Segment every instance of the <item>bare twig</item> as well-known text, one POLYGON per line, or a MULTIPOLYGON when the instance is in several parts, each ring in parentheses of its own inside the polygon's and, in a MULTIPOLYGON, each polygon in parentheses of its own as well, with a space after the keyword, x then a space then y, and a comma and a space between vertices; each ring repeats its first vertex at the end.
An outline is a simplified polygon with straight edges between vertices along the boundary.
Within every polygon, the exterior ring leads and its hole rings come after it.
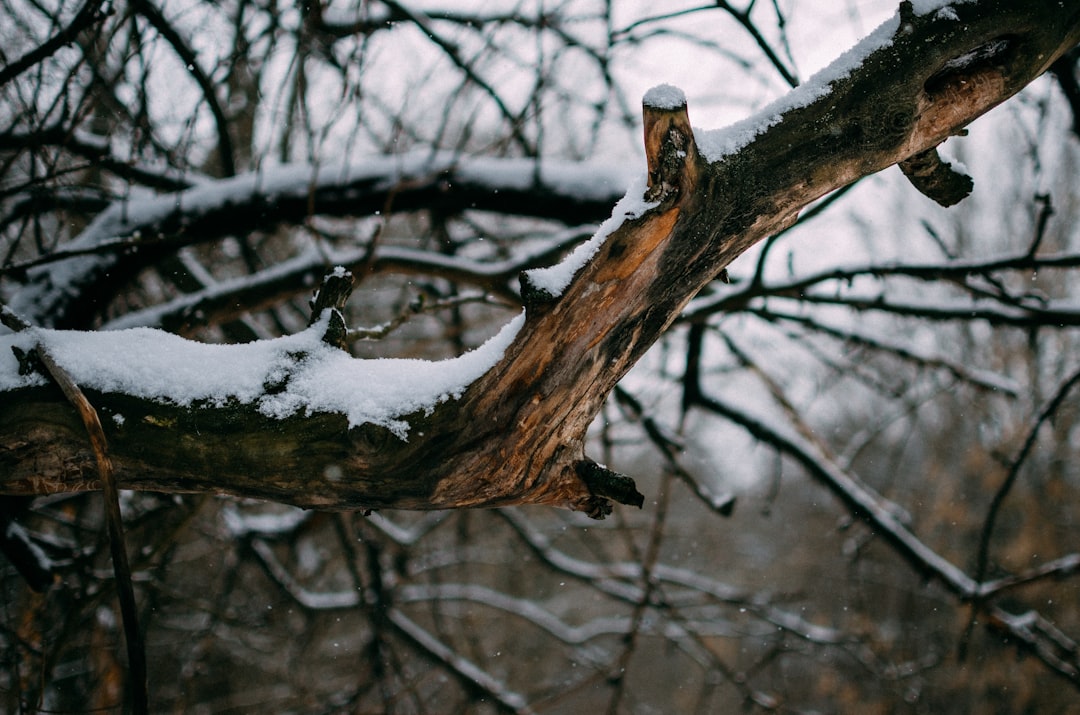
POLYGON ((800 325, 811 331, 853 344, 891 355, 923 368, 943 370, 959 380, 983 390, 1004 394, 1010 397, 1019 397, 1020 387, 1008 378, 980 370, 974 367, 943 358, 920 353, 906 346, 880 336, 874 336, 829 325, 813 317, 764 308, 747 311, 769 321, 780 321, 800 325))
POLYGON ((399 634, 428 656, 444 665, 463 685, 488 697, 499 710, 517 715, 526 715, 535 712, 528 704, 524 697, 508 688, 484 670, 439 640, 400 610, 391 607, 387 612, 387 618, 399 634))
POLYGON ((985 576, 988 568, 990 542, 1000 509, 1017 479, 1021 469, 1032 449, 1042 426, 1056 413, 1073 387, 1080 383, 1080 371, 1077 371, 1060 386, 1052 398, 1048 401, 1032 424, 1023 445, 1015 458, 1011 462, 1008 473, 992 499, 980 536, 976 561, 975 578, 981 582, 985 576))
POLYGON ((743 10, 735 8, 725 0, 717 0, 716 5, 727 12, 748 32, 773 66, 790 87, 798 87, 799 81, 793 71, 786 66, 762 34, 750 17, 750 11, 754 3, 750 2, 743 10))
POLYGON ((1055 673, 1062 676, 1075 686, 1080 686, 1080 646, 1043 616, 1035 611, 1029 611, 1019 614, 1012 614, 999 607, 990 610, 989 619, 990 626, 1009 635, 1017 641, 1018 645, 1033 653, 1055 673))
MULTIPOLYGON (((86 429, 97 464, 105 501, 105 513, 118 597, 120 604, 128 653, 131 686, 132 710, 137 714, 148 713, 147 672, 144 644, 140 633, 130 567, 127 556, 118 491, 105 435, 97 412, 76 383, 39 342, 34 351, 39 362, 45 368, 78 413, 86 429)), ((17 332, 29 330, 32 326, 4 305, 0 305, 0 323, 17 332)))
POLYGON ((109 4, 109 0, 87 0, 69 24, 44 43, 6 66, 0 69, 0 86, 7 84, 24 72, 57 52, 63 47, 74 42, 79 33, 104 19, 109 12, 101 10, 103 6, 109 4))
POLYGON ((148 0, 134 0, 132 4, 137 12, 149 22, 173 48, 199 87, 214 119, 218 137, 218 153, 222 171, 225 176, 233 176, 236 172, 234 147, 229 132, 229 123, 215 90, 213 81, 202 69, 197 54, 157 7, 148 0))
POLYGON ((683 481, 710 510, 722 516, 730 516, 735 506, 735 496, 729 492, 717 492, 684 468, 677 457, 683 447, 676 435, 670 433, 651 416, 646 413, 640 401, 623 387, 617 386, 614 391, 614 396, 631 421, 639 421, 651 443, 660 451, 673 475, 683 481))
MULTIPOLYGON (((936 306, 905 305, 887 302, 883 299, 809 294, 810 289, 825 283, 850 283, 861 278, 885 278, 902 277, 925 281, 946 281, 972 291, 972 286, 964 281, 969 276, 986 276, 1003 271, 1022 271, 1065 270, 1080 266, 1080 253, 1061 253, 1036 257, 1026 251, 1021 254, 973 261, 955 260, 927 263, 879 263, 833 269, 766 285, 760 278, 746 282, 716 295, 697 299, 690 304, 681 317, 685 321, 696 321, 708 315, 742 309, 753 299, 761 297, 785 297, 828 304, 846 305, 859 310, 878 310, 901 313, 906 310, 917 311, 918 315, 948 319, 973 316, 970 310, 936 306)), ((1022 313, 1032 313, 1032 321, 1040 313, 1075 315, 1077 311, 1061 310, 1015 297, 982 294, 1007 304, 1008 308, 997 309, 977 306, 986 320, 1008 323, 1023 322, 1022 313)))

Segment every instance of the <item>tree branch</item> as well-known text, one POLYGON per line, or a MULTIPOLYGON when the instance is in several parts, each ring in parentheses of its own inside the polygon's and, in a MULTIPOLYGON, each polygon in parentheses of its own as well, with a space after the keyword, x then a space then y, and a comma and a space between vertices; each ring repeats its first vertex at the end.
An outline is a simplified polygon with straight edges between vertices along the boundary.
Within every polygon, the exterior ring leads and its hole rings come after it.
POLYGON ((108 11, 102 11, 102 6, 107 4, 109 0, 86 0, 71 22, 40 46, 0 69, 0 88, 27 70, 54 54, 63 47, 74 42, 79 33, 101 21, 108 15, 108 11))
POLYGON ((627 186, 625 172, 617 168, 550 162, 540 163, 518 159, 466 158, 425 153, 372 158, 362 162, 328 167, 288 166, 202 184, 185 191, 136 202, 117 201, 96 217, 90 226, 58 253, 64 260, 26 269, 27 285, 16 294, 11 306, 35 324, 61 328, 84 327, 125 282, 163 255, 187 245, 215 240, 231 235, 243 236, 281 224, 302 224, 309 216, 366 216, 383 212, 390 195, 396 212, 430 209, 451 213, 473 210, 557 220, 571 226, 603 219, 627 186))
POLYGON ((144 643, 138 622, 137 606, 134 593, 130 566, 128 560, 118 490, 104 432, 97 412, 78 386, 40 344, 35 351, 37 357, 61 390, 68 401, 76 410, 89 438, 105 502, 105 518, 127 649, 132 712, 140 715, 148 712, 147 669, 144 643))
MULTIPOLYGON (((32 352, 36 362, 43 367, 78 414, 89 439, 104 495, 106 524, 114 570, 117 592, 120 604, 129 661, 132 710, 137 714, 148 712, 147 675, 145 649, 139 627, 130 567, 127 556, 122 517, 113 465, 108 453, 107 441, 97 412, 78 386, 42 345, 38 344, 32 352)), ((32 330, 31 326, 5 306, 0 305, 0 323, 17 332, 32 330)))
MULTIPOLYGON (((600 515, 610 508, 608 497, 635 502, 633 489, 591 486, 580 474, 587 428, 614 386, 682 312, 692 297, 747 248, 792 224, 800 210, 829 192, 936 146, 1041 74, 1059 56, 1080 41, 1080 6, 1048 0, 989 0, 950 6, 950 12, 918 16, 910 6, 861 45, 862 61, 828 71, 758 118, 720 134, 694 136, 684 106, 669 93, 650 94, 644 110, 649 185, 629 194, 597 235, 552 272, 528 274, 525 314, 493 343, 502 353, 478 377, 419 399, 447 368, 470 364, 468 355, 451 364, 412 363, 397 377, 416 394, 379 412, 357 412, 375 385, 355 386, 373 365, 319 347, 305 334, 263 346, 223 348, 213 358, 224 362, 253 350, 269 350, 273 355, 243 377, 243 391, 207 389, 217 374, 209 364, 197 399, 170 398, 175 380, 158 380, 152 353, 141 367, 161 389, 151 395, 116 387, 126 383, 110 371, 129 364, 138 340, 156 340, 151 332, 110 333, 96 384, 81 382, 99 408, 123 419, 105 421, 119 482, 125 488, 228 493, 327 509, 383 508, 435 509, 526 504, 554 505, 600 515)), ((77 429, 64 404, 30 375, 20 376, 5 341, 0 370, 5 394, 0 406, 0 476, 4 493, 31 494, 96 487, 77 429)), ((355 214, 358 195, 385 185, 371 177, 324 186, 310 173, 310 189, 355 214)), ((265 221, 309 214, 310 192, 281 193, 265 221)), ((222 201, 185 218, 215 217, 216 231, 235 230, 236 204, 222 201)), ((949 564, 919 553, 953 589, 971 595, 974 583, 949 564)), ((55 306, 38 293, 26 303, 49 316, 55 306)), ((922 547, 895 530, 896 542, 913 552, 922 547)), ((858 505, 874 514, 881 506, 871 498, 858 505)), ((441 180, 425 179, 428 200, 441 180)), ((154 223, 157 232, 186 230, 154 223)), ((535 192, 523 191, 518 197, 535 203, 535 192)), ((178 219, 171 207, 158 219, 178 219)))
POLYGON ((229 133, 229 123, 210 77, 202 70, 197 54, 171 24, 161 11, 148 0, 132 0, 132 7, 147 20, 175 50, 179 58, 199 87, 214 119, 218 137, 218 156, 223 174, 228 177, 236 174, 235 155, 232 139, 229 133))

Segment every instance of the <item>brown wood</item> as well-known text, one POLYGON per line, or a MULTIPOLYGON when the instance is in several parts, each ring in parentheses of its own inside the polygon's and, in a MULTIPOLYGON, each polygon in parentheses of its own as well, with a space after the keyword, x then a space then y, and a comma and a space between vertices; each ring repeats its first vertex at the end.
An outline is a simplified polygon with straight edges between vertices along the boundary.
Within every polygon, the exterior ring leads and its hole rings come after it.
MULTIPOLYGON (((125 414, 123 427, 104 421, 117 476, 123 488, 179 492, 226 493, 324 509, 390 508, 431 509, 531 504, 569 507, 599 517, 610 511, 610 499, 640 505, 640 496, 627 480, 591 462, 584 453, 584 434, 610 390, 672 323, 689 300, 747 248, 790 224, 806 204, 861 177, 929 151, 1044 72, 1056 58, 1080 42, 1080 5, 1056 0, 991 0, 951 6, 958 19, 936 14, 916 16, 907 2, 901 5, 901 25, 892 44, 877 51, 822 98, 792 110, 737 153, 711 164, 700 156, 684 109, 645 109, 645 137, 653 210, 617 228, 559 297, 526 291, 526 322, 501 361, 456 401, 446 402, 429 415, 414 414, 408 443, 371 424, 349 430, 342 415, 318 415, 273 421, 244 406, 180 408, 115 394, 87 394, 99 411, 125 414)), ((35 388, 0 395, 0 493, 37 494, 98 488, 93 457, 78 419, 56 388, 35 388)))

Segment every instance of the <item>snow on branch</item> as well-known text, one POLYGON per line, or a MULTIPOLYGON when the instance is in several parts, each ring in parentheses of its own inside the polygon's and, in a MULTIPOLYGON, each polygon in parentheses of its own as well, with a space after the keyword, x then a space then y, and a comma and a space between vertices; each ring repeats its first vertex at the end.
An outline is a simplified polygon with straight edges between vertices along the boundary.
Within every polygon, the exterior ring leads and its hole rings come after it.
POLYGON ((293 295, 318 282, 327 264, 341 265, 355 272, 364 269, 376 273, 384 272, 438 276, 462 283, 474 285, 506 301, 519 302, 521 297, 512 287, 522 272, 549 263, 559 255, 590 237, 596 227, 580 226, 560 231, 545 239, 550 245, 538 252, 496 261, 481 261, 418 249, 391 245, 378 245, 371 256, 367 247, 337 249, 312 245, 295 256, 248 275, 212 283, 199 290, 181 295, 164 303, 127 313, 104 324, 103 329, 116 330, 134 327, 158 327, 182 334, 188 326, 221 322, 260 305, 293 295))
POLYGON ((209 181, 177 193, 138 196, 117 201, 100 214, 78 237, 61 247, 60 260, 26 269, 26 285, 10 298, 10 307, 35 325, 62 327, 78 324, 72 315, 86 308, 84 298, 106 279, 113 286, 162 251, 234 235, 246 235, 281 222, 300 223, 312 214, 343 216, 375 215, 385 208, 391 193, 396 212, 429 207, 487 210, 506 214, 556 219, 570 225, 602 219, 625 191, 629 179, 624 167, 542 160, 483 158, 424 152, 397 156, 382 156, 343 164, 320 166, 299 165, 274 167, 217 181, 209 181))
MULTIPOLYGON (((530 273, 522 285, 526 310, 480 349, 449 361, 358 360, 324 342, 324 320, 296 335, 244 345, 200 345, 148 329, 89 334, 41 330, 0 338, 0 391, 35 404, 17 416, 37 428, 60 421, 39 373, 12 353, 40 342, 77 381, 110 405, 118 428, 109 440, 128 488, 229 493, 312 507, 429 509, 538 504, 562 506, 602 518, 611 502, 641 503, 630 479, 601 468, 585 455, 587 430, 614 386, 682 314, 690 300, 748 248, 791 225, 810 203, 860 178, 930 150, 1040 75, 1053 59, 1080 41, 1080 16, 1057 3, 988 0, 972 4, 902 6, 900 15, 778 105, 716 136, 694 133, 675 89, 654 90, 643 107, 648 183, 637 185, 607 226, 575 256, 552 271, 530 273), (1006 50, 969 62, 970 55, 1011 28, 1006 50)), ((381 210, 392 193, 395 212, 433 206, 557 219, 569 226, 606 215, 626 184, 621 172, 533 161, 411 155, 329 168, 281 167, 164 196, 118 203, 101 215, 69 248, 84 249, 138 236, 182 245, 306 218, 314 212, 356 216, 381 210)), ((28 269, 29 283, 12 302, 34 324, 62 325, 79 304, 93 303, 105 275, 122 282, 144 256, 120 256, 111 249, 28 269)), ((0 473, 10 494, 89 488, 81 444, 59 425, 38 454, 0 450, 0 473)), ((921 551, 876 499, 827 469, 855 508, 894 528, 889 538, 932 569, 958 593, 973 592, 967 575, 921 551)), ((821 468, 817 457, 793 442, 790 451, 821 468)))
POLYGON ((101 332, 62 331, 34 329, 0 337, 0 393, 47 384, 45 375, 28 371, 16 358, 15 349, 27 353, 40 343, 73 380, 86 389, 148 399, 178 406, 252 404, 264 416, 281 420, 296 414, 338 413, 346 416, 350 427, 369 423, 385 427, 402 440, 408 439, 409 425, 402 417, 416 412, 433 410, 440 402, 459 397, 467 386, 497 362, 523 323, 523 315, 508 323, 498 334, 477 349, 456 358, 435 362, 410 359, 356 359, 323 340, 329 318, 328 314, 306 330, 291 336, 237 345, 204 344, 148 328, 101 332))

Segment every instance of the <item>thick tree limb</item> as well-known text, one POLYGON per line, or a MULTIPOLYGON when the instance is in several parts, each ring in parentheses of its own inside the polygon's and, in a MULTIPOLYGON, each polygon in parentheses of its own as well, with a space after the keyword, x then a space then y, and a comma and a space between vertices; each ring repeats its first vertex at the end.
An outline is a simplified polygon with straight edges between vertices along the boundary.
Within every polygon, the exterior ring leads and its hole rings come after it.
MULTIPOLYGON (((278 421, 246 405, 179 407, 113 393, 91 395, 96 404, 126 416, 108 435, 121 486, 136 489, 221 492, 330 509, 394 507, 428 509, 545 503, 601 515, 609 508, 606 497, 635 502, 633 488, 603 488, 598 495, 581 476, 586 429, 617 382, 680 314, 687 302, 745 249, 790 225, 807 204, 851 182, 933 148, 1034 79, 1080 40, 1080 6, 1048 0, 986 0, 920 16, 906 2, 898 19, 874 36, 873 48, 850 73, 836 72, 827 85, 806 84, 778 117, 773 112, 719 154, 699 151, 683 106, 646 107, 647 147, 652 208, 615 226, 563 290, 528 299, 524 324, 499 361, 458 398, 404 417, 411 425, 408 442, 371 423, 350 428, 343 414, 300 414, 278 421)), ((70 408, 48 388, 26 387, 8 391, 0 405, 0 475, 5 493, 28 494, 95 488, 92 463, 70 408)))

